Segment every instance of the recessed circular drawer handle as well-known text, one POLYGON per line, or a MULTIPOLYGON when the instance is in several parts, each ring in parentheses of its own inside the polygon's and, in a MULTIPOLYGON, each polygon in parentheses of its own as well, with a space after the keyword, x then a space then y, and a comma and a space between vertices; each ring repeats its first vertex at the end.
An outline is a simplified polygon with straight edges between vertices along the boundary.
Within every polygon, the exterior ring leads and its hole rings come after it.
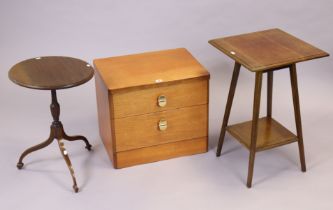
POLYGON ((166 97, 167 96, 161 95, 159 96, 158 97, 158 106, 163 107, 165 107, 167 103, 167 101, 166 97))
POLYGON ((161 119, 158 124, 160 132, 161 131, 165 131, 167 128, 167 121, 163 119, 161 119))

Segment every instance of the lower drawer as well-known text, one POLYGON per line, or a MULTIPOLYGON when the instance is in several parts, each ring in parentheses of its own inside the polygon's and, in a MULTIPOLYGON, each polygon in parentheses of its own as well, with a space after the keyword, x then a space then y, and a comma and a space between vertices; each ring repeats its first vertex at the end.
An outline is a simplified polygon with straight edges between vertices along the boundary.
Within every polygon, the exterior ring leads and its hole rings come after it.
POLYGON ((153 113, 142 115, 127 117, 114 120, 116 152, 131 150, 151 146, 167 143, 181 141, 181 140, 198 138, 208 136, 208 104, 200 105, 153 113), (164 126, 165 130, 161 129, 161 122, 165 122, 164 126))
POLYGON ((202 153, 207 152, 208 148, 208 137, 203 137, 201 138, 181 141, 169 143, 148 147, 126 151, 121 152, 117 152, 116 155, 114 165, 115 168, 122 168, 144 163, 155 162, 161 160, 169 159, 171 158, 202 153))

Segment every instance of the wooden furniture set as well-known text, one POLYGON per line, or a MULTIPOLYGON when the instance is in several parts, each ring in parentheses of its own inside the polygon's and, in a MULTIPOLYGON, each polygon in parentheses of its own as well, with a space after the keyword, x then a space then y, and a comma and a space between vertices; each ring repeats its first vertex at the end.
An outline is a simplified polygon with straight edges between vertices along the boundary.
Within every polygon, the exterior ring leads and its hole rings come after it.
MULTIPOLYGON (((110 158, 115 168, 120 168, 182 156, 207 152, 208 146, 209 73, 185 48, 98 59, 94 60, 97 103, 100 135, 110 158)), ((273 148, 294 142, 298 143, 301 166, 302 172, 306 171, 296 68, 296 63, 329 55, 325 52, 279 29, 271 29, 263 31, 216 39, 208 42, 234 60, 235 63, 219 140, 216 155, 220 157, 226 131, 249 150, 249 161, 247 186, 251 188, 255 156, 256 152, 273 148), (297 133, 294 134, 272 118, 273 72, 289 68, 297 133), (255 82, 252 120, 234 125, 228 125, 234 95, 241 66, 255 73, 255 82), (267 74, 267 113, 265 117, 259 117, 261 91, 263 74, 267 74)), ((67 136, 59 119, 60 109, 56 95, 56 90, 77 86, 86 82, 93 77, 93 68, 87 63, 78 59, 63 57, 41 57, 24 61, 17 64, 9 71, 9 78, 18 85, 34 89, 51 90, 52 99, 51 108, 53 119, 50 136, 46 141, 26 150, 20 157, 17 166, 20 170, 23 166, 23 158, 30 153, 48 146, 55 138, 70 171, 74 185, 74 192, 78 191, 73 169, 63 140, 83 140, 88 150, 92 147, 84 136, 67 136)))

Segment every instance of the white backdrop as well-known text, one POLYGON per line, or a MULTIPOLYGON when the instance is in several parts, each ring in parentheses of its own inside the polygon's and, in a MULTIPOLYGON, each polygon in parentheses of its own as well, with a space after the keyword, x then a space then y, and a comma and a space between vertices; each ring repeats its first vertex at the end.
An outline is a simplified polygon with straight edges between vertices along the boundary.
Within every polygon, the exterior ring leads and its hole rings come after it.
MULTIPOLYGON (((332 127, 333 123, 332 74, 333 61, 330 57, 298 64, 299 87, 306 157, 308 171, 301 174, 297 144, 293 144, 257 154, 252 189, 247 189, 245 183, 247 174, 248 152, 228 135, 220 158, 215 157, 216 144, 223 115, 233 67, 233 61, 208 44, 208 39, 278 27, 332 54, 333 50, 333 2, 329 0, 297 0, 287 1, 265 0, 201 0, 144 0, 140 1, 120 0, 115 1, 59 0, 0 0, 0 96, 1 100, 0 117, 0 198, 2 209, 134 209, 138 210, 175 209, 314 209, 332 209, 333 177, 332 127), (102 144, 98 132, 95 88, 93 80, 79 87, 58 92, 61 109, 61 119, 68 133, 86 135, 94 146, 93 153, 86 152, 82 142, 67 143, 81 192, 75 195, 72 191, 70 176, 56 144, 26 157, 24 170, 16 170, 16 164, 19 156, 23 150, 46 139, 48 135, 51 116, 49 112, 50 92, 26 89, 9 82, 7 74, 10 67, 21 60, 37 56, 58 55, 77 57, 91 62, 96 58, 174 48, 185 47, 211 72, 210 101, 210 147, 208 153, 117 170, 113 169, 102 144)), ((295 131, 289 75, 287 71, 278 71, 274 78, 273 116, 287 127, 295 131)), ((254 75, 242 68, 229 123, 251 119, 254 82, 254 75)), ((263 85, 262 115, 265 109, 265 85, 263 85)))

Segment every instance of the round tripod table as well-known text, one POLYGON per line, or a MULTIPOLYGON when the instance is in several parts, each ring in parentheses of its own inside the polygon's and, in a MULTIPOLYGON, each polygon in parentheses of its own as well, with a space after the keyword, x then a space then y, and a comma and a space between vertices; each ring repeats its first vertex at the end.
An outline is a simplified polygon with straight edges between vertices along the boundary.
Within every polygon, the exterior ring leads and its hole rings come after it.
POLYGON ((68 167, 73 180, 73 188, 76 193, 79 189, 77 186, 76 180, 73 168, 67 152, 64 146, 63 140, 73 141, 78 140, 83 140, 86 145, 86 149, 90 151, 92 146, 84 136, 68 136, 65 132, 62 124, 59 120, 60 111, 60 107, 57 99, 56 90, 74 87, 83 84, 91 79, 94 74, 93 68, 86 62, 75 58, 55 56, 50 56, 48 57, 39 57, 23 61, 13 66, 8 73, 10 80, 21 86, 34 89, 46 90, 50 90, 52 101, 50 107, 51 113, 53 117, 53 121, 50 128, 50 135, 47 140, 24 151, 20 157, 17 165, 18 169, 22 169, 23 165, 23 158, 30 153, 41 149, 47 146, 57 139, 58 144, 62 155, 68 167))

